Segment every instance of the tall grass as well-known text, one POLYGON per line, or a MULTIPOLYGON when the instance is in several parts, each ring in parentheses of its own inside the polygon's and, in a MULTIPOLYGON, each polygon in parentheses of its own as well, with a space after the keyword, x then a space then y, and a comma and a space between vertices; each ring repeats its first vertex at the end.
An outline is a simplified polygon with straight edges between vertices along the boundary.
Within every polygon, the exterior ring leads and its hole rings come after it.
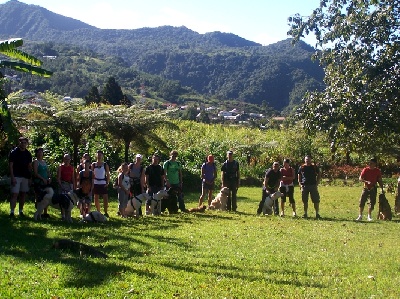
MULTIPOLYGON (((36 222, 31 219, 8 219, 8 203, 0 203, 1 240, 0 245, 0 298, 398 298, 400 294, 400 263, 398 258, 399 234, 400 223, 398 218, 389 222, 354 222, 358 212, 358 200, 361 190, 357 187, 342 187, 320 186, 322 220, 269 216, 255 216, 256 210, 261 193, 260 188, 239 188, 238 213, 207 211, 203 214, 163 215, 159 217, 144 217, 138 220, 113 217, 107 224, 66 224, 60 221, 56 210, 50 210, 52 219, 36 222), (54 239, 67 238, 97 247, 110 256, 107 260, 83 256, 71 251, 62 251, 51 248, 54 239)), ((185 195, 188 208, 197 205, 198 192, 185 195)), ((32 218, 34 205, 28 203, 24 212, 32 218)), ((296 187, 298 214, 302 214, 302 204, 296 187)), ((116 212, 117 208, 114 197, 110 210, 116 212)), ((388 199, 393 204, 394 197, 389 194, 388 199)), ((74 209, 74 218, 78 217, 78 210, 74 209)), ((287 207, 287 215, 291 215, 291 209, 287 207)), ((311 208, 308 215, 314 216, 311 208)))

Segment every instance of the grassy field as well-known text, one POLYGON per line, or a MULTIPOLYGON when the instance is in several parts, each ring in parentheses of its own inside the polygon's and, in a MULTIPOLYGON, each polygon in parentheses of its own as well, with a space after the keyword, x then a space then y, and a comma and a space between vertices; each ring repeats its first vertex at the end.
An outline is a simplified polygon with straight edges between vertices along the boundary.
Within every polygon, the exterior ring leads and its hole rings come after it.
MULTIPOLYGON (((55 210, 50 210, 51 219, 38 222, 33 221, 34 204, 28 203, 25 210, 28 219, 8 219, 9 207, 7 202, 0 203, 0 225, 1 229, 0 250, 0 298, 7 298, 348 298, 400 298, 399 217, 389 222, 355 222, 358 212, 358 198, 362 189, 358 187, 342 187, 320 186, 322 220, 315 220, 313 210, 309 211, 310 219, 255 215, 261 192, 259 188, 239 188, 238 213, 207 211, 203 214, 191 214, 165 215, 158 217, 147 216, 138 220, 116 218, 115 214, 117 207, 115 197, 111 205, 112 217, 107 224, 66 224, 60 221, 55 210), (61 238, 67 238, 97 247, 110 256, 107 260, 82 256, 75 252, 52 249, 53 242, 61 238)), ((185 194, 185 200, 189 208, 197 205, 198 194, 185 194)), ((298 214, 302 215, 303 206, 297 189, 298 214)), ((389 194, 388 199, 393 207, 394 196, 389 194)), ((74 209, 73 214, 77 220, 78 210, 74 209)), ((287 207, 287 215, 291 215, 291 208, 287 207)))

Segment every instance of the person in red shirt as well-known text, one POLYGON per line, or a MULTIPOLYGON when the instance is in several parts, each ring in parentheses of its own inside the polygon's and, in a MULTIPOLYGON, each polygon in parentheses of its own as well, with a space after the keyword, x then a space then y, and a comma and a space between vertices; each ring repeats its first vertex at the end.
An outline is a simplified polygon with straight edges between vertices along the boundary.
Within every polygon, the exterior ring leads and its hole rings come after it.
POLYGON ((290 160, 286 158, 283 162, 283 166, 280 170, 281 176, 280 186, 279 190, 284 194, 281 199, 281 216, 285 215, 284 209, 285 207, 286 197, 290 198, 289 199, 290 205, 292 207, 293 213, 293 217, 296 217, 296 209, 294 197, 294 187, 295 171, 290 165, 290 160))
POLYGON ((373 157, 369 162, 369 166, 365 167, 362 171, 359 180, 364 183, 364 187, 360 198, 359 207, 359 217, 355 220, 359 221, 362 220, 362 215, 364 208, 365 204, 369 196, 370 200, 370 204, 368 209, 368 213, 367 220, 372 222, 372 218, 371 214, 373 210, 376 203, 377 192, 377 188, 376 184, 378 183, 383 193, 383 185, 381 172, 379 168, 377 168, 377 160, 373 157))

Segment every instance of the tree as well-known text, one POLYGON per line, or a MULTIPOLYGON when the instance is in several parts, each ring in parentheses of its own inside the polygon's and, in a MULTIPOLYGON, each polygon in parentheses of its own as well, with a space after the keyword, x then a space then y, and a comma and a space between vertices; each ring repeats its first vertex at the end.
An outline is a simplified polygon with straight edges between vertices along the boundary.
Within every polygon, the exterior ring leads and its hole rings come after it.
POLYGON ((302 106, 298 112, 298 116, 304 121, 305 128, 310 132, 326 131, 338 147, 367 152, 385 151, 388 147, 383 145, 392 143, 399 138, 400 128, 400 68, 398 64, 400 57, 400 0, 366 0, 362 1, 336 0, 322 0, 319 7, 307 18, 297 15, 289 18, 290 29, 289 33, 297 43, 303 35, 313 33, 316 38, 318 51, 316 56, 324 67, 326 89, 322 92, 314 92, 307 95, 302 106))
MULTIPOLYGON (((0 68, 10 68, 15 70, 45 77, 50 77, 53 73, 39 67, 43 63, 37 58, 17 49, 23 45, 23 39, 9 39, 11 40, 0 41, 0 54, 8 57, 15 61, 5 60, 0 60, 0 68)), ((0 135, 2 142, 0 142, 0 149, 4 146, 6 141, 16 141, 19 133, 13 124, 6 100, 7 96, 3 88, 5 81, 2 73, 0 71, 0 135)))
POLYGON ((119 105, 123 99, 124 97, 123 93, 120 86, 119 86, 114 77, 110 77, 107 82, 103 89, 102 96, 104 101, 109 103, 112 105, 119 105))
POLYGON ((101 96, 100 95, 97 87, 93 85, 89 92, 85 97, 86 104, 88 105, 92 103, 99 104, 101 100, 101 96))
POLYGON ((154 130, 160 127, 165 126, 175 129, 179 128, 174 124, 166 119, 166 113, 145 112, 134 107, 129 108, 123 107, 115 107, 115 108, 103 111, 102 117, 100 117, 104 130, 116 138, 124 142, 124 158, 126 162, 128 162, 129 156, 129 148, 132 141, 134 141, 133 145, 136 150, 142 152, 148 152, 151 147, 162 149, 167 149, 166 143, 161 137, 156 134, 154 130))

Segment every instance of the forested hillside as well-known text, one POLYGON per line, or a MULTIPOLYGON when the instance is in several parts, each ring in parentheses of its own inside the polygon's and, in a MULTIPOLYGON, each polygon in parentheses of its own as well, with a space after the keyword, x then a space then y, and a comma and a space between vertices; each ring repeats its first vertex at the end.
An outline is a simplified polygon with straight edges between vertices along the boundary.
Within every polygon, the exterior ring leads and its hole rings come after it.
POLYGON ((157 94, 170 101, 178 100, 182 94, 191 89, 197 93, 223 100, 233 99, 254 104, 266 104, 276 109, 281 110, 298 104, 307 90, 322 89, 323 69, 310 59, 315 50, 303 42, 293 47, 288 39, 272 45, 263 46, 230 33, 215 32, 200 34, 184 27, 165 26, 156 28, 145 28, 133 30, 102 30, 73 19, 56 14, 38 6, 28 5, 15 0, 0 5, 0 38, 4 39, 20 37, 27 41, 28 46, 43 44, 40 51, 32 53, 39 56, 52 55, 57 56, 57 60, 47 63, 56 73, 51 82, 36 84, 51 89, 55 92, 66 93, 61 84, 54 84, 59 75, 67 79, 72 77, 76 84, 67 91, 72 96, 81 96, 88 92, 87 87, 100 84, 106 74, 122 81, 121 86, 128 89, 137 78, 138 73, 147 73, 158 77, 165 92, 157 94), (114 62, 115 66, 107 69, 91 68, 90 64, 99 58, 114 62), (79 59, 58 59, 67 56, 65 51, 73 51, 79 54, 88 52, 93 59, 88 59, 86 54, 79 59))

